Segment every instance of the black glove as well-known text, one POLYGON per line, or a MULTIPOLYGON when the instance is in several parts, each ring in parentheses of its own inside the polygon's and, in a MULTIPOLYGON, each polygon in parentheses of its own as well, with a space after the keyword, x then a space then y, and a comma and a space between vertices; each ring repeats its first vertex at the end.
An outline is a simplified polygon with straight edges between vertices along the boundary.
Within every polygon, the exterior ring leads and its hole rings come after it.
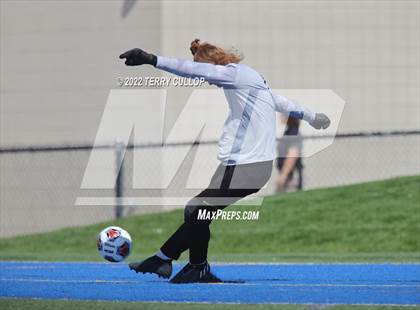
POLYGON ((125 64, 128 66, 133 66, 147 64, 151 65, 156 66, 157 62, 157 56, 148 53, 138 48, 134 48, 124 53, 119 56, 120 59, 126 59, 125 64))
POLYGON ((325 114, 321 113, 316 113, 314 121, 313 121, 309 124, 316 129, 324 129, 328 128, 331 122, 330 120, 325 114))

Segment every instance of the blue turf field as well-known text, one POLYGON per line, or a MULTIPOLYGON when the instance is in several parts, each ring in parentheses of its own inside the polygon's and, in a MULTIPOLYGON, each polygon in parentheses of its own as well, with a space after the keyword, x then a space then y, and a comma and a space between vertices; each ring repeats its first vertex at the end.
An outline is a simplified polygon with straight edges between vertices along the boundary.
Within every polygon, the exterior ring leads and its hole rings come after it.
MULTIPOLYGON (((96 263, 60 263, 38 262, 0 262, 0 297, 59 299, 99 300, 186 302, 245 303, 287 303, 348 304, 420 304, 420 264, 216 264, 212 267, 215 273, 224 280, 237 281, 237 283, 175 285, 151 275, 140 275, 129 270, 126 264, 96 263)), ((175 272, 182 266, 176 264, 175 272)))

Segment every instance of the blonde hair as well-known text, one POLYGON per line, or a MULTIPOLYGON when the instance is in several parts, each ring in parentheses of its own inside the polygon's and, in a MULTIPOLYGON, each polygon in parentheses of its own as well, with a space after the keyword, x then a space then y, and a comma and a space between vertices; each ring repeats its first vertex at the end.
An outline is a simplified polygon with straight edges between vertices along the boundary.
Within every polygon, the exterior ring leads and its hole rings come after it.
POLYGON ((242 59, 241 55, 237 54, 238 53, 232 51, 228 51, 222 48, 218 47, 206 42, 200 43, 200 39, 196 39, 191 42, 190 50, 194 57, 194 61, 200 62, 211 63, 218 65, 226 65, 230 63, 239 63, 242 59))

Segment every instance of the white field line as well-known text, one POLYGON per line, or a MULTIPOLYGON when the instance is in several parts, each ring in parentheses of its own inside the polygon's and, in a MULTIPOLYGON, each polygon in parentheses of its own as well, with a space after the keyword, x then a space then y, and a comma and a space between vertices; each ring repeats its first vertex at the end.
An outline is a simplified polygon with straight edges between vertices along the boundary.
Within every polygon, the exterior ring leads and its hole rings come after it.
MULTIPOLYGON (((266 265, 274 266, 279 265, 279 266, 286 265, 300 266, 315 265, 358 265, 409 265, 420 266, 420 262, 380 262, 376 263, 368 262, 305 262, 296 262, 298 263, 290 262, 212 262, 209 264, 213 265, 222 266, 240 265, 246 266, 253 265, 257 266, 266 265)), ((53 265, 70 264, 78 264, 101 265, 107 265, 113 267, 127 267, 128 262, 113 263, 105 262, 79 261, 35 261, 27 260, 29 261, 4 260, 0 260, 0 269, 7 269, 1 266, 3 263, 22 264, 49 264, 53 265)), ((184 265, 187 261, 179 261, 173 265, 184 265)))
MULTIPOLYGON (((224 304, 229 305, 252 304, 256 304, 279 305, 297 305, 320 306, 337 306, 346 305, 369 306, 391 306, 406 307, 408 308, 418 306, 418 304, 385 304, 363 303, 351 303, 347 304, 343 303, 315 303, 305 302, 301 303, 279 302, 250 303, 230 302, 219 302, 197 301, 173 301, 151 300, 145 301, 121 301, 127 303, 139 304, 146 303, 154 303, 165 304, 224 304)), ((64 301, 83 301, 87 302, 91 301, 114 302, 116 301, 105 300, 85 299, 56 298, 53 300, 64 301)), ((0 297, 0 301, 2 299, 9 299, 18 300, 23 298, 15 297, 0 297)), ((37 300, 42 300, 46 299, 37 297, 35 298, 26 298, 24 299, 37 300)))
MULTIPOLYGON (((420 288, 420 283, 419 285, 397 284, 344 284, 322 283, 305 283, 287 284, 269 283, 265 282, 263 283, 207 283, 207 285, 244 286, 259 286, 286 287, 361 287, 384 288, 420 288)), ((141 281, 129 280, 65 280, 43 279, 36 279, 14 278, 0 278, 0 281, 9 282, 18 282, 41 283, 64 283, 83 284, 90 283, 95 284, 102 283, 119 284, 123 284, 142 283, 141 281)))

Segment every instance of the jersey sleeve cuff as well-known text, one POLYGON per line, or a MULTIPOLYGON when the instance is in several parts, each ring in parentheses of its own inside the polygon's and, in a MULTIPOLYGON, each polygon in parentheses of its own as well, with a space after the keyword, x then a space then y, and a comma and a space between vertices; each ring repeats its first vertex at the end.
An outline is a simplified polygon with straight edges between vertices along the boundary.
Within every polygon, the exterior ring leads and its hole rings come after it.
POLYGON ((311 111, 306 111, 308 112, 305 112, 303 116, 303 120, 307 121, 308 123, 312 123, 315 119, 315 113, 311 111))

